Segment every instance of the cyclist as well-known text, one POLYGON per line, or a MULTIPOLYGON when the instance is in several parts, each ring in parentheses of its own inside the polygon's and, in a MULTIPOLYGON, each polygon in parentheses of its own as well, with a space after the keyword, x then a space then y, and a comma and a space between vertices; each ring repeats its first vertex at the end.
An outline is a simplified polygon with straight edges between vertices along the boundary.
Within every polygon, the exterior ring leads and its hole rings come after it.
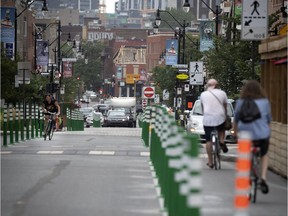
POLYGON ((45 96, 45 100, 43 101, 42 108, 43 111, 45 116, 45 124, 44 129, 47 124, 49 118, 51 114, 46 112, 48 111, 53 113, 57 113, 56 114, 53 118, 53 129, 55 124, 56 119, 56 115, 57 117, 60 113, 60 107, 57 100, 54 99, 50 93, 47 93, 45 96))
POLYGON ((261 180, 260 184, 262 193, 266 194, 269 192, 269 188, 266 182, 266 178, 268 166, 268 156, 267 154, 269 146, 269 140, 271 131, 270 124, 272 119, 270 103, 263 88, 261 87, 260 83, 255 80, 250 80, 242 87, 240 95, 240 99, 236 103, 233 128, 237 137, 237 132, 244 131, 248 131, 251 133, 251 137, 254 145, 258 146, 260 147, 261 161, 261 180), (257 106, 260 111, 261 117, 251 122, 247 123, 242 122, 239 118, 239 113, 244 99, 253 99, 257 106))
POLYGON ((225 124, 225 120, 227 109, 227 97, 226 93, 222 90, 218 88, 218 82, 214 79, 209 79, 207 83, 207 90, 201 93, 200 98, 201 103, 203 112, 203 124, 205 133, 206 145, 206 150, 208 157, 208 161, 207 166, 213 169, 214 165, 212 159, 212 151, 211 132, 216 128, 217 130, 221 148, 224 153, 228 152, 228 148, 224 142, 225 132, 224 126, 225 124))

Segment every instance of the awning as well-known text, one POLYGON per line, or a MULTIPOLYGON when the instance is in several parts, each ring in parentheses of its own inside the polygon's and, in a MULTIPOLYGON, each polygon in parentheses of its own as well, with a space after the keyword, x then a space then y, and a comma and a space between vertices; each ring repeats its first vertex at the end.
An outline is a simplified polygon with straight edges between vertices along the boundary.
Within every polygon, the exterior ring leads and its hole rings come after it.
POLYGON ((287 65, 287 58, 283 58, 281 59, 280 59, 274 62, 273 64, 277 64, 275 65, 281 64, 285 64, 286 63, 287 65))

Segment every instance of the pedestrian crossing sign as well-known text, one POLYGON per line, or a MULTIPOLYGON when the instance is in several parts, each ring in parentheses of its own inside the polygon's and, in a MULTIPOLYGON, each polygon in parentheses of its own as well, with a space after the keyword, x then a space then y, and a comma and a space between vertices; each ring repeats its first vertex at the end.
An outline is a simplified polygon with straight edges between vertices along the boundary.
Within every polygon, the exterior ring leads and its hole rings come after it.
POLYGON ((193 61, 195 62, 190 62, 189 75, 189 84, 192 85, 203 85, 203 62, 201 61, 193 61))
POLYGON ((242 8, 243 6, 241 25, 241 39, 244 40, 262 40, 266 38, 268 33, 268 1, 266 0, 244 0, 243 3, 242 8))

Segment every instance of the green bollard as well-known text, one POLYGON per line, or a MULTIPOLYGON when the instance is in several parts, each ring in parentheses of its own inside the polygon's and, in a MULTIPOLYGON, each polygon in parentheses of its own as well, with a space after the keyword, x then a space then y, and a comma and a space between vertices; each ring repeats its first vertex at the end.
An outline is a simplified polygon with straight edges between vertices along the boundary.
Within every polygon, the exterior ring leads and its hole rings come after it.
POLYGON ((24 141, 24 113, 23 104, 20 104, 20 135, 21 141, 24 141))
POLYGON ((29 119, 30 121, 29 110, 29 104, 27 104, 26 107, 26 116, 25 120, 26 126, 26 140, 29 140, 30 138, 30 123, 29 119))
POLYGON ((31 139, 34 139, 34 133, 35 119, 35 107, 33 103, 31 106, 31 139))
POLYGON ((17 105, 15 111, 16 111, 15 116, 15 142, 18 143, 19 143, 19 123, 20 125, 19 116, 19 108, 18 106, 20 105, 17 105))
POLYGON ((38 139, 39 135, 39 107, 37 104, 35 107, 35 131, 36 131, 35 135, 38 139))
POLYGON ((44 136, 43 135, 44 128, 44 124, 45 120, 44 119, 44 115, 42 111, 40 110, 38 110, 39 116, 39 126, 40 130, 39 128, 40 132, 40 137, 44 136))
POLYGON ((66 108, 66 123, 67 131, 71 131, 71 130, 70 121, 71 123, 70 118, 70 109, 68 108, 66 108))
POLYGON ((14 144, 14 132, 13 128, 14 124, 13 113, 13 106, 11 105, 9 105, 9 129, 10 135, 9 133, 10 137, 10 144, 14 144))
POLYGON ((3 115, 4 113, 3 120, 3 146, 7 146, 7 120, 8 116, 7 111, 7 105, 5 104, 3 108, 4 108, 4 112, 3 115))

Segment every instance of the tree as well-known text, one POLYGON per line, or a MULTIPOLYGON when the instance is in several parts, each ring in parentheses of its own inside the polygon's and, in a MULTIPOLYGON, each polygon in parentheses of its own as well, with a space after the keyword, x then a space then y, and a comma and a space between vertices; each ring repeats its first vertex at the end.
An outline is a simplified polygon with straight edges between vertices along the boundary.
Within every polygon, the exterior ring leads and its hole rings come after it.
POLYGON ((100 89, 103 81, 101 79, 101 75, 103 68, 103 64, 101 60, 101 54, 104 49, 104 45, 102 43, 98 42, 88 42, 82 44, 83 52, 83 59, 80 59, 75 63, 74 68, 74 77, 80 76, 81 77, 81 81, 84 83, 85 89, 90 90, 96 91, 100 89))
POLYGON ((152 79, 156 84, 156 86, 155 93, 161 95, 162 95, 163 91, 164 90, 168 90, 169 94, 170 95, 169 100, 167 103, 168 106, 173 106, 173 100, 176 89, 175 90, 176 78, 177 70, 174 68, 167 66, 164 67, 158 66, 153 69, 152 79))

